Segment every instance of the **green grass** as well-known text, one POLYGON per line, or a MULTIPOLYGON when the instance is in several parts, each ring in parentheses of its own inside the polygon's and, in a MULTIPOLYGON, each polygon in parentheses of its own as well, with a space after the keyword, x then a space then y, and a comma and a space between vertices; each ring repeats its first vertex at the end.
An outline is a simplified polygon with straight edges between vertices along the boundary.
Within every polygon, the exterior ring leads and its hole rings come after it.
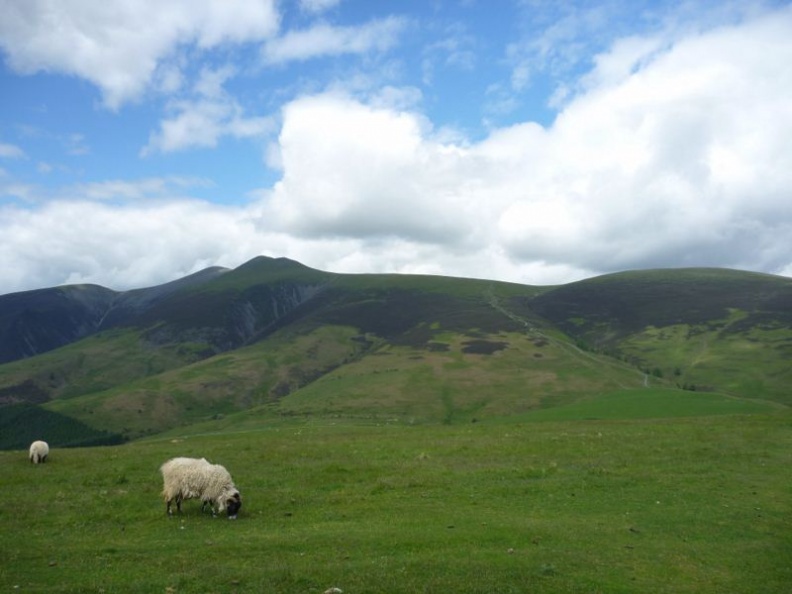
POLYGON ((628 338, 622 345, 623 352, 641 359, 647 367, 660 369, 664 377, 681 386, 716 387, 720 392, 773 400, 786 404, 792 404, 792 396, 787 387, 792 377, 792 368, 789 364, 790 331, 788 327, 753 327, 750 332, 729 332, 732 326, 740 322, 743 312, 731 312, 731 317, 708 325, 673 325, 658 329, 651 327, 628 338))
POLYGON ((448 349, 436 351, 406 347, 387 346, 370 355, 337 369, 278 402, 273 409, 274 414, 339 416, 421 423, 458 423, 523 413, 540 407, 568 403, 584 393, 609 391, 622 387, 641 385, 644 377, 633 368, 612 365, 604 358, 577 352, 567 344, 559 341, 539 341, 531 335, 505 332, 486 338, 491 342, 503 343, 508 347, 491 354, 465 353, 463 349, 470 337, 446 332, 441 336, 448 349))
POLYGON ((0 449, 27 448, 31 442, 45 435, 50 446, 65 447, 117 444, 123 441, 122 437, 93 429, 78 421, 26 403, 0 406, 0 449))
MULTIPOLYGON (((569 284, 544 293, 527 302, 533 309, 588 349, 609 354, 663 377, 666 381, 683 386, 694 386, 737 396, 776 401, 788 405, 792 404, 788 387, 792 374, 789 362, 792 345, 792 281, 784 277, 730 270, 694 268, 689 269, 633 271, 606 275, 569 284)), ((511 304, 518 312, 524 310, 525 301, 517 301, 511 304)))
POLYGON ((195 351, 199 347, 193 343, 156 348, 146 344, 136 329, 114 329, 82 340, 28 359, 24 359, 0 365, 0 385, 13 385, 32 380, 47 391, 51 397, 67 399, 102 391, 138 378, 152 376, 186 364, 197 359, 195 351))
POLYGON ((600 356, 581 352, 561 340, 541 338, 531 333, 503 332, 496 334, 478 333, 475 342, 469 335, 448 331, 440 332, 432 344, 444 346, 440 349, 389 344, 376 336, 360 335, 356 328, 325 325, 304 333, 280 332, 259 343, 103 391, 72 398, 55 399, 43 405, 47 410, 75 418, 90 426, 136 438, 262 406, 273 416, 324 416, 369 419, 396 419, 418 423, 461 423, 513 414, 520 414, 536 408, 569 403, 579 398, 581 394, 600 393, 626 387, 639 387, 644 375, 634 368, 600 356), (470 344, 504 346, 490 353, 465 352, 470 344))
POLYGON ((720 394, 660 388, 638 388, 626 390, 618 390, 583 399, 568 405, 532 411, 523 417, 527 420, 555 421, 597 419, 641 419, 687 417, 726 414, 750 414, 779 410, 782 406, 774 403, 755 400, 730 397, 720 394))
POLYGON ((0 591, 43 592, 322 592, 333 586, 346 592, 439 592, 784 593, 792 579, 792 487, 787 474, 792 460, 792 414, 784 411, 771 414, 709 416, 660 420, 598 420, 534 423, 503 420, 451 426, 371 426, 319 421, 315 423, 241 424, 214 435, 186 434, 110 447, 54 450, 47 465, 30 466, 24 451, 0 452, 5 503, 0 509, 0 591), (167 519, 160 498, 159 464, 172 455, 205 456, 228 466, 242 492, 244 505, 236 523, 200 514, 198 502, 186 502, 182 517, 167 519))
POLYGON ((53 400, 44 405, 46 409, 76 418, 91 426, 125 434, 135 438, 270 402, 276 397, 273 392, 295 388, 321 372, 357 355, 360 345, 349 337, 356 335, 355 329, 329 326, 317 329, 309 335, 288 336, 259 343, 153 376, 147 377, 107 390, 74 398, 53 400))

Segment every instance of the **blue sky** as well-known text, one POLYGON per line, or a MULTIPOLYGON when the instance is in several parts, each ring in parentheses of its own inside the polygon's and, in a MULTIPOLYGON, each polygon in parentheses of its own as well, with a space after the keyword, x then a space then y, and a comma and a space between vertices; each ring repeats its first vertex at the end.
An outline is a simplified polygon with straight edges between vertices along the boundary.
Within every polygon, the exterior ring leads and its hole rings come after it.
POLYGON ((0 293, 88 281, 120 290, 162 283, 211 265, 234 267, 257 255, 286 256, 326 271, 443 274, 552 285, 619 270, 656 267, 721 266, 792 276, 792 109, 792 7, 781 1, 671 2, 500 0, 423 0, 392 2, 361 0, 110 0, 101 4, 69 0, 0 0, 0 259, 0 293))

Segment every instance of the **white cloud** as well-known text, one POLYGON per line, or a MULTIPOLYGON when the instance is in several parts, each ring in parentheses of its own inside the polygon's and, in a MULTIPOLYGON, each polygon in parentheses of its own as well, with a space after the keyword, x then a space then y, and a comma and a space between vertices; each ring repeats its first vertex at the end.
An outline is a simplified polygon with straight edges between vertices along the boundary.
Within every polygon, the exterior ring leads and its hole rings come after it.
MULTIPOLYGON (((0 183, 0 199, 11 199, 16 201, 20 201, 24 203, 31 203, 35 201, 35 188, 27 184, 11 182, 5 183, 0 183)), ((4 222, 0 216, 0 229, 2 231, 4 222)), ((0 203, 0 215, 2 214, 2 208, 0 203)), ((5 172, 3 178, 8 174, 5 172)))
POLYGON ((467 71, 473 71, 477 62, 475 37, 469 33, 464 25, 457 24, 451 26, 446 29, 444 38, 430 44, 423 49, 422 72, 422 79, 425 85, 431 85, 434 79, 435 71, 440 63, 444 67, 467 71))
POLYGON ((81 156, 89 154, 91 152, 89 147, 83 134, 77 133, 72 133, 63 139, 63 140, 67 153, 72 156, 81 156))
MULTIPOLYGON (((664 261, 712 263, 739 266, 780 267, 788 256, 761 248, 763 240, 779 246, 792 221, 786 188, 792 180, 792 148, 782 139, 792 132, 792 114, 784 98, 792 89, 792 75, 784 65, 792 59, 792 13, 788 10, 741 27, 726 27, 680 41, 665 52, 655 53, 632 68, 591 73, 597 83, 569 104, 550 131, 550 138, 536 167, 530 186, 552 203, 552 211, 542 208, 542 200, 519 201, 506 213, 502 227, 506 245, 516 257, 566 261, 573 257, 581 266, 594 267, 606 261, 609 268, 644 267, 664 261)), ((601 66, 621 62, 636 64, 633 45, 616 44, 610 54, 597 61, 601 66)))
POLYGON ((333 26, 326 23, 319 23, 306 30, 289 32, 281 37, 275 38, 266 42, 262 51, 264 61, 272 65, 321 57, 348 54, 362 54, 385 51, 394 46, 407 24, 403 18, 394 17, 373 20, 360 26, 333 26))
POLYGON ((173 177, 158 177, 142 179, 134 181, 120 180, 112 180, 80 184, 69 192, 76 197, 91 200, 124 202, 141 200, 145 199, 166 198, 174 196, 178 192, 197 187, 206 187, 212 185, 209 180, 199 178, 173 177))
MULTIPOLYGON (((42 71, 62 72, 89 80, 101 89, 105 106, 115 109, 125 102, 139 97, 151 82, 158 67, 180 44, 194 44, 203 51, 226 43, 243 43, 260 41, 276 33, 279 22, 274 0, 227 0, 223 2, 207 0, 119 0, 112 2, 86 2, 79 0, 0 0, 0 47, 5 51, 7 64, 18 73, 30 74, 42 71)), ((173 88, 179 77, 172 71, 163 75, 163 87, 173 88)))
POLYGON ((17 146, 11 144, 5 143, 0 143, 0 158, 21 158, 25 157, 25 153, 22 149, 17 146))
POLYGON ((284 176, 269 195, 266 224, 305 238, 340 238, 368 243, 383 237, 425 246, 420 250, 462 252, 472 259, 483 252, 496 253, 519 268, 539 265, 578 271, 601 271, 658 266, 664 263, 734 266, 773 271, 784 269, 790 258, 787 247, 792 225, 788 187, 792 187, 792 113, 788 99, 792 90, 792 10, 785 10, 739 27, 725 27, 688 38, 663 48, 650 39, 618 43, 601 56, 583 88, 548 129, 529 123, 498 130, 479 144, 441 143, 418 115, 329 95, 301 98, 285 108, 278 152, 284 176))
POLYGON ((300 9, 305 12, 312 14, 316 14, 324 12, 340 4, 340 0, 299 0, 300 9))
POLYGON ((400 236, 423 242, 439 240, 444 243, 461 241, 470 231, 471 224, 446 192, 450 188, 446 175, 452 174, 459 150, 426 140, 421 129, 422 121, 411 113, 372 108, 347 98, 329 95, 298 99, 286 107, 280 139, 280 160, 284 175, 271 194, 268 217, 282 230, 306 237, 347 237, 400 236))
POLYGON ((199 100, 174 102, 173 109, 178 113, 174 117, 161 121, 159 130, 151 134, 148 144, 141 150, 141 156, 148 156, 155 152, 165 153, 198 147, 215 147, 222 136, 231 136, 235 138, 249 138, 263 136, 272 130, 274 125, 271 119, 266 117, 246 117, 241 107, 234 101, 199 100))
POLYGON ((194 201, 151 202, 121 205, 79 201, 50 202, 38 210, 4 208, 0 212, 5 240, 0 245, 0 258, 7 263, 3 272, 3 289, 12 291, 19 287, 42 286, 65 283, 97 283, 117 289, 134 288, 161 283, 215 264, 235 266, 261 252, 263 246, 257 243, 253 227, 243 212, 194 201))
POLYGON ((527 33, 520 39, 507 45, 506 59, 512 65, 511 86, 519 92, 529 87, 537 73, 544 72, 556 76, 565 75, 591 54, 593 48, 602 47, 604 30, 613 35, 613 31, 617 24, 611 19, 620 11, 607 3, 600 3, 584 6, 566 3, 543 3, 531 5, 528 10, 530 24, 527 27, 527 33))
POLYGON ((148 156, 156 152, 170 152, 198 147, 215 147, 222 136, 231 136, 237 138, 262 137, 273 130, 275 124, 271 117, 247 116, 239 103, 224 90, 223 84, 236 73, 233 68, 226 66, 215 70, 206 68, 202 70, 193 90, 197 98, 186 100, 172 101, 169 108, 176 114, 160 122, 159 130, 151 134, 148 143, 141 151, 141 156, 148 156))

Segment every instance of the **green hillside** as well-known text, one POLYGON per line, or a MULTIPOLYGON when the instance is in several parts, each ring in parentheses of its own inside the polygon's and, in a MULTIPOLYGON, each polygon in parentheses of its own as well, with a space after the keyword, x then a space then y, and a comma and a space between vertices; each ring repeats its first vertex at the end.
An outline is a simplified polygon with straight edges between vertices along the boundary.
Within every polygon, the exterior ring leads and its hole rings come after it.
POLYGON ((719 269, 683 269, 677 270, 639 271, 603 276, 556 288, 528 302, 527 306, 550 321, 584 348, 620 359, 683 389, 713 391, 792 404, 792 392, 788 387, 792 378, 792 280, 784 277, 719 269))
MULTIPOLYGON (((200 282, 174 283, 166 290, 150 290, 125 298, 124 322, 50 352, 0 365, 0 403, 26 402, 82 423, 93 431, 138 438, 197 423, 222 423, 247 411, 256 419, 320 418, 412 424, 459 424, 516 416, 528 418, 580 410, 600 398, 598 407, 615 405, 607 396, 616 393, 660 417, 683 401, 693 403, 692 393, 713 395, 675 414, 706 414, 707 406, 751 401, 732 410, 767 410, 765 402, 792 405, 789 386, 792 350, 792 281, 787 278, 724 270, 700 269, 641 271, 614 274, 556 287, 537 287, 489 281, 418 275, 348 275, 324 273, 285 259, 258 258, 236 269, 199 276, 200 282), (665 388, 664 398, 646 398, 650 388, 665 388)), ((10 413, 0 405, 0 422, 10 413)))
POLYGON ((0 416, 0 449, 26 449, 33 441, 44 438, 54 447, 82 447, 117 444, 123 441, 120 435, 94 429, 73 418, 55 413, 40 407, 26 403, 5 405, 0 416))

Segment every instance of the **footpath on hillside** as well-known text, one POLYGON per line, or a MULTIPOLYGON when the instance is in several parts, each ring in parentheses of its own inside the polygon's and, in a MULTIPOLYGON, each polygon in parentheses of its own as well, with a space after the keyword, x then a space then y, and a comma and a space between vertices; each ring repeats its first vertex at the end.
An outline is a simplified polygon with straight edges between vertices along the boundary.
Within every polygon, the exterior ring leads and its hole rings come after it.
MULTIPOLYGON (((649 382, 648 375, 632 366, 613 358, 588 352, 582 349, 570 341, 557 339, 539 329, 535 324, 504 306, 490 288, 485 294, 485 298, 490 306, 513 321, 522 326, 529 337, 542 339, 552 344, 564 352, 574 357, 583 365, 601 373, 607 368, 612 368, 624 370, 641 375, 641 385, 648 388, 649 382)), ((621 387, 626 388, 635 387, 632 385, 625 385, 621 378, 608 375, 609 377, 621 387)))

